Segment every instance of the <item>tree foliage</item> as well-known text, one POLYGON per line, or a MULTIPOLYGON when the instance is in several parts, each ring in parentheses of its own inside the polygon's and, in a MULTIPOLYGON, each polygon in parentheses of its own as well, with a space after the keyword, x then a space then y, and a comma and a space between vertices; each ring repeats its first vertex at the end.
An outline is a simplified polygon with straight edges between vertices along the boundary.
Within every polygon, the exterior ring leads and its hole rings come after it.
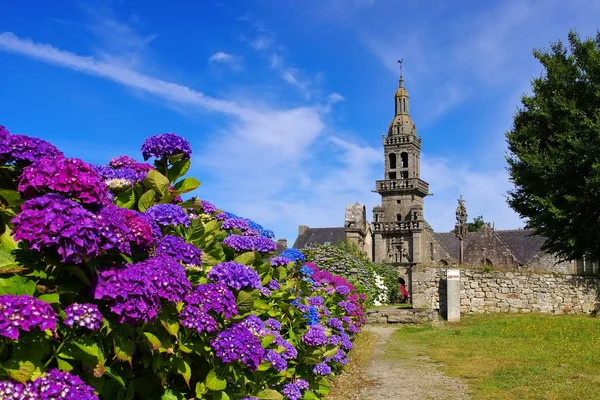
POLYGON ((491 226, 491 223, 487 222, 484 221, 484 217, 481 215, 482 216, 475 217, 472 222, 467 223, 469 233, 470 232, 476 232, 480 231, 483 227, 485 225, 491 226))
POLYGON ((595 38, 582 39, 572 30, 568 36, 568 45, 557 41, 549 49, 535 50, 534 55, 544 68, 543 73, 532 81, 532 94, 522 96, 522 105, 515 115, 512 130, 506 134, 509 152, 507 156, 509 174, 515 187, 509 194, 508 203, 521 217, 526 218, 528 228, 547 238, 544 248, 564 259, 578 259, 584 256, 590 259, 600 260, 600 40, 600 31, 595 38))

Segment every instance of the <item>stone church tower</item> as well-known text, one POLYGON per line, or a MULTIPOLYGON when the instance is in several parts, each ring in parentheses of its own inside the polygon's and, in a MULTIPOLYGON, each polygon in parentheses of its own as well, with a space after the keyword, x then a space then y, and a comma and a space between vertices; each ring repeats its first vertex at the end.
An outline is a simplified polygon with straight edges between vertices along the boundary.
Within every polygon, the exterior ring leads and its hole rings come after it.
POLYGON ((401 71, 398 89, 394 99, 395 115, 382 139, 385 159, 384 179, 376 181, 375 192, 381 194, 381 205, 373 208, 373 261, 391 264, 397 267, 407 267, 425 261, 423 238, 425 223, 423 215, 424 198, 429 194, 429 185, 420 178, 420 164, 421 138, 417 137, 416 127, 409 115, 409 96, 404 84, 403 76, 401 71))

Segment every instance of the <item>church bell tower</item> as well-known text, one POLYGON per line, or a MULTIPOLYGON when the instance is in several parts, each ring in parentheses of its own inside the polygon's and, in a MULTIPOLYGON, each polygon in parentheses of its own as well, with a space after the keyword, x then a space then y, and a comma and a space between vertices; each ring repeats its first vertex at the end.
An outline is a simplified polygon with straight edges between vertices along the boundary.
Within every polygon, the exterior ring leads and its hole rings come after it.
POLYGON ((423 209, 424 197, 429 194, 429 185, 420 178, 420 164, 421 138, 417 137, 416 127, 409 115, 409 94, 405 87, 402 69, 402 61, 398 61, 400 65, 400 75, 399 86, 394 97, 394 106, 395 114, 387 130, 382 136, 385 160, 384 179, 376 181, 375 192, 381 194, 381 205, 373 208, 373 258, 375 262, 385 263, 400 267, 409 267, 423 261, 423 250, 422 235, 424 226, 423 209))

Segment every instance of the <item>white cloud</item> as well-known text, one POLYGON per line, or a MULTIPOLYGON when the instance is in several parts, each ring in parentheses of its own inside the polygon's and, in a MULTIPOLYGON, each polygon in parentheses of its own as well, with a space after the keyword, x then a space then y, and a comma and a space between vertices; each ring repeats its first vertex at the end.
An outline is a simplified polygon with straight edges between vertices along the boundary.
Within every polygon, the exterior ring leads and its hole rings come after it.
POLYGON ((218 62, 231 62, 235 60, 234 56, 230 54, 223 52, 217 52, 212 55, 209 59, 209 63, 218 62))

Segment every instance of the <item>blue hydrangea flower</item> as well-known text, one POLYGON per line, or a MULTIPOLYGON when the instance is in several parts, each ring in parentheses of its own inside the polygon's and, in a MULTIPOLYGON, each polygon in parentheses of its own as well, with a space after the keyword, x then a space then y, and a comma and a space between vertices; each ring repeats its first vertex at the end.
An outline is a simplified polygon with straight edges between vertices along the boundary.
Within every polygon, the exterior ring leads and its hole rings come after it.
POLYGON ((285 257, 295 262, 300 261, 300 262, 304 262, 305 261, 305 257, 303 253, 299 250, 294 248, 290 248, 285 250, 280 254, 280 256, 285 257))
POLYGON ((319 318, 318 313, 316 308, 312 306, 311 306, 309 307, 308 308, 308 313, 303 315, 304 318, 308 319, 307 325, 311 326, 314 325, 318 324, 319 320, 319 318))

